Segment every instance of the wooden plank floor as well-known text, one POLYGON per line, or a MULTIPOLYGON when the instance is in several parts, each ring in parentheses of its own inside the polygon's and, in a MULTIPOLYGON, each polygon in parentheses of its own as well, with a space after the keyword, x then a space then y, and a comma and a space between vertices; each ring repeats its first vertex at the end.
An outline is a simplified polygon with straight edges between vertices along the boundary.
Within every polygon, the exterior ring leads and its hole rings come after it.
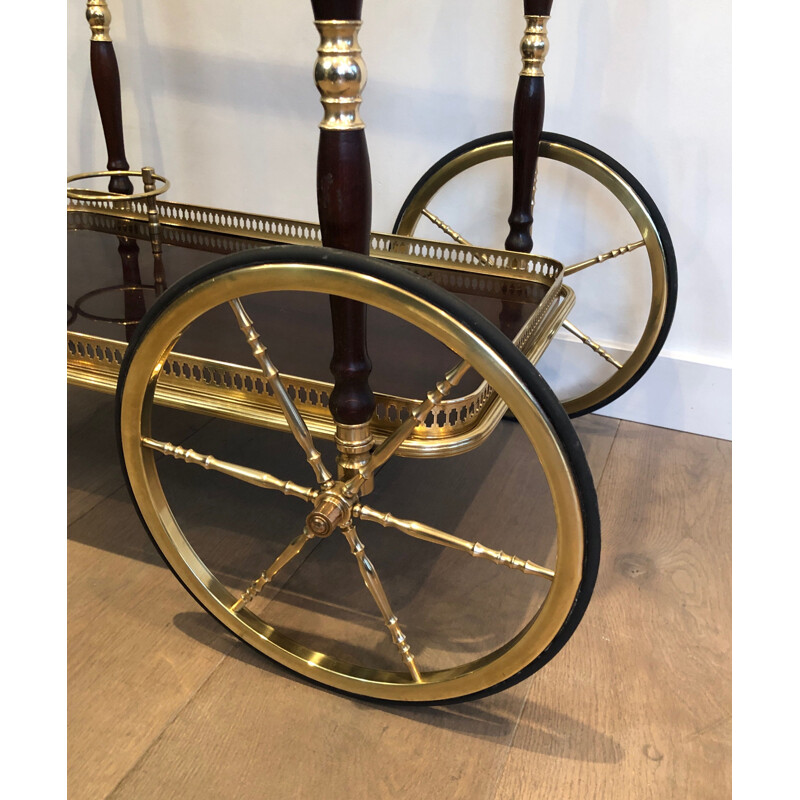
MULTIPOLYGON (((565 649, 545 669, 511 689, 488 698, 440 707, 384 707, 341 696, 296 679, 232 638, 196 604, 163 565, 130 504, 116 459, 112 398, 69 387, 68 536, 68 781, 70 798, 312 798, 464 798, 484 800, 648 798, 714 800, 731 795, 731 636, 730 443, 596 416, 576 421, 598 488, 604 544, 598 587, 581 626, 565 649)), ((214 436, 213 422, 185 415, 174 421, 183 436, 214 436)))

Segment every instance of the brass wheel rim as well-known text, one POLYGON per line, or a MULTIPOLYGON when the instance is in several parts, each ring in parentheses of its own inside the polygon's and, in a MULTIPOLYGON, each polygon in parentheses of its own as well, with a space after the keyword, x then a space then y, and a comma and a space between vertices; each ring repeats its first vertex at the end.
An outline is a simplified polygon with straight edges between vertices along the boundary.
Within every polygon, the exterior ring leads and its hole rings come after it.
MULTIPOLYGON (((607 380, 588 392, 562 401, 565 410, 572 415, 602 403, 622 389, 641 368, 656 345, 667 311, 668 298, 666 257, 663 243, 649 211, 628 182, 600 160, 576 148, 561 143, 540 141, 539 156, 559 162, 577 169, 598 182, 614 195, 631 217, 644 241, 650 267, 652 293, 647 317, 640 339, 620 369, 607 380)), ((494 159, 512 157, 512 144, 509 139, 482 145, 457 156, 430 177, 419 189, 410 202, 397 226, 397 234, 412 236, 425 208, 437 192, 453 178, 470 168, 494 159)))
POLYGON ((130 363, 120 402, 120 425, 123 456, 132 491, 149 532, 178 577, 201 604, 235 634, 269 657, 308 678, 344 691, 380 699, 407 701, 435 701, 476 693, 513 676, 539 656, 555 638, 569 616, 583 576, 584 540, 583 519, 577 486, 556 433, 535 400, 509 366, 500 360, 487 344, 444 311, 417 296, 387 282, 330 266, 291 263, 248 266, 202 282, 175 299, 148 329, 130 363), (160 482, 152 449, 142 446, 142 438, 150 435, 150 418, 159 372, 183 329, 210 308, 257 292, 297 290, 350 297, 396 315, 436 337, 461 357, 468 359, 505 399, 537 452, 551 495, 555 517, 557 552, 552 583, 543 604, 515 637, 491 653, 459 667, 423 673, 421 682, 413 682, 407 673, 365 668, 307 648, 245 608, 231 612, 236 596, 203 564, 173 515, 160 482))

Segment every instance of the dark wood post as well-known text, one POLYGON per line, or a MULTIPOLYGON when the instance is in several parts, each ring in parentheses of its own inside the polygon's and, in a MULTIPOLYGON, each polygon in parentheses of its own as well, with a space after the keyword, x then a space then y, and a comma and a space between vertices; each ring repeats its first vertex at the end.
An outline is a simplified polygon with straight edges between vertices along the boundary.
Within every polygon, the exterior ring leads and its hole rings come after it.
MULTIPOLYGON (((361 22, 362 0, 312 0, 312 8, 321 40, 315 65, 315 80, 321 95, 325 118, 321 121, 317 168, 317 197, 322 239, 325 246, 368 254, 371 220, 371 174, 364 125, 359 114, 362 90, 367 79, 357 35, 361 22)), ((366 307, 361 303, 339 297, 330 297, 333 332, 333 356, 330 366, 335 382, 329 404, 333 418, 341 426, 363 425, 371 419, 375 406, 375 399, 368 382, 371 367, 366 340, 366 307)))
MULTIPOLYGON (((109 35, 111 16, 105 0, 87 0, 86 16, 92 32, 90 47, 90 57, 92 80, 102 124, 108 157, 107 170, 129 170, 129 165, 125 157, 122 119, 120 82, 118 66, 113 45, 109 35)), ((113 176, 109 183, 109 191, 118 193, 133 194, 133 186, 128 176, 113 176)))
MULTIPOLYGON (((518 81, 513 113, 513 183, 511 212, 508 219, 509 233, 505 243, 505 249, 529 254, 533 248, 531 228, 533 220, 531 203, 534 187, 539 141, 543 127, 545 99, 543 64, 548 48, 546 24, 551 11, 553 0, 524 0, 526 28, 520 47, 523 64, 518 81)), ((501 327, 513 330, 520 317, 521 307, 518 303, 504 302, 501 314, 501 327)))
MULTIPOLYGON (((134 238, 119 236, 118 252, 121 260, 123 276, 123 286, 137 288, 123 290, 124 312, 124 319, 128 322, 138 323, 143 317, 146 311, 144 292, 141 286, 141 279, 139 265, 139 246, 134 238)), ((130 341, 136 329, 136 324, 125 324, 126 341, 130 341)))
MULTIPOLYGON (((106 144, 108 170, 129 170, 129 165, 125 156, 121 104, 121 94, 119 70, 114 48, 109 34, 111 15, 105 0, 87 0, 86 17, 91 29, 90 56, 92 80, 106 144)), ((141 278, 139 266, 139 246, 134 237, 118 236, 118 250, 121 260, 124 286, 141 287, 141 278)), ((140 321, 146 311, 143 290, 123 291, 125 321, 140 321)), ((112 176, 109 181, 109 192, 132 195, 134 188, 129 176, 112 176)), ((129 342, 137 325, 125 325, 126 338, 129 342)))

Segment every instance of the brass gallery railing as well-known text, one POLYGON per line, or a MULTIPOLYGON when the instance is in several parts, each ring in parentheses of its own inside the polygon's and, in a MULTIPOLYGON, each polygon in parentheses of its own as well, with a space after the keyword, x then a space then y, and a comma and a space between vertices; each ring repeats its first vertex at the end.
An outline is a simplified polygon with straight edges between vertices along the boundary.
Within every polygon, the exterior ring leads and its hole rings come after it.
MULTIPOLYGON (((562 284, 563 265, 549 258, 380 233, 371 234, 371 256, 397 262, 452 291, 522 302, 539 302, 514 339, 514 344, 535 364, 575 303, 573 291, 562 284)), ((155 393, 158 404, 272 428, 286 428, 285 419, 260 369, 174 353, 165 364, 155 393)), ((224 254, 268 244, 321 245, 320 227, 312 223, 169 202, 156 203, 162 243, 224 254)), ((470 450, 486 438, 507 409, 485 382, 465 396, 445 400, 433 410, 402 447, 400 455, 434 457, 470 450)), ((125 342, 67 331, 68 382, 113 394, 126 346, 125 342)), ((148 210, 144 201, 72 200, 68 204, 68 229, 118 233, 120 222, 126 222, 127 235, 148 240, 148 210)), ((312 433, 332 441, 336 428, 327 406, 333 384, 283 374, 285 386, 312 433)), ((418 399, 376 394, 377 405, 373 422, 377 440, 387 435, 409 416, 418 399)))

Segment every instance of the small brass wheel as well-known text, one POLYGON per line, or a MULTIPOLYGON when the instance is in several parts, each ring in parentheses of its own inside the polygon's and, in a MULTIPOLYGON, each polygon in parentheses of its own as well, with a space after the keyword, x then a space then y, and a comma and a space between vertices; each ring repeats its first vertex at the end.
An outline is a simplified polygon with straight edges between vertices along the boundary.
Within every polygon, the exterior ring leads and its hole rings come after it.
POLYGON ((581 445, 557 398, 518 350, 478 313, 433 283, 380 260, 329 249, 291 246, 247 251, 223 258, 187 276, 159 298, 141 322, 122 362, 117 394, 120 453, 131 497, 149 534, 171 569, 197 601, 237 637, 288 669, 340 691, 387 701, 438 702, 502 690, 542 667, 564 646, 582 617, 595 583, 600 549, 596 494, 581 445), (329 295, 367 303, 370 356, 377 409, 368 429, 354 432, 334 427, 325 406, 331 385, 324 383, 331 351, 329 295), (215 417, 182 441, 160 405, 215 417), (489 419, 492 433, 478 436, 469 425, 489 419), (502 419, 507 406, 520 424, 502 419), (231 351, 220 349, 230 335, 231 351))
MULTIPOLYGON (((569 317, 536 366, 573 418, 599 409, 621 396, 645 374, 662 348, 671 325, 677 297, 677 271, 673 246, 663 218, 647 192, 627 170, 600 150, 567 136, 546 132, 541 137, 534 195, 533 250, 553 257, 565 264, 565 282, 576 292, 576 304, 569 317)), ((443 157, 424 174, 403 203, 394 226, 394 233, 423 238, 460 238, 474 245, 501 248, 508 233, 512 169, 512 133, 504 132, 473 140, 443 157)))

